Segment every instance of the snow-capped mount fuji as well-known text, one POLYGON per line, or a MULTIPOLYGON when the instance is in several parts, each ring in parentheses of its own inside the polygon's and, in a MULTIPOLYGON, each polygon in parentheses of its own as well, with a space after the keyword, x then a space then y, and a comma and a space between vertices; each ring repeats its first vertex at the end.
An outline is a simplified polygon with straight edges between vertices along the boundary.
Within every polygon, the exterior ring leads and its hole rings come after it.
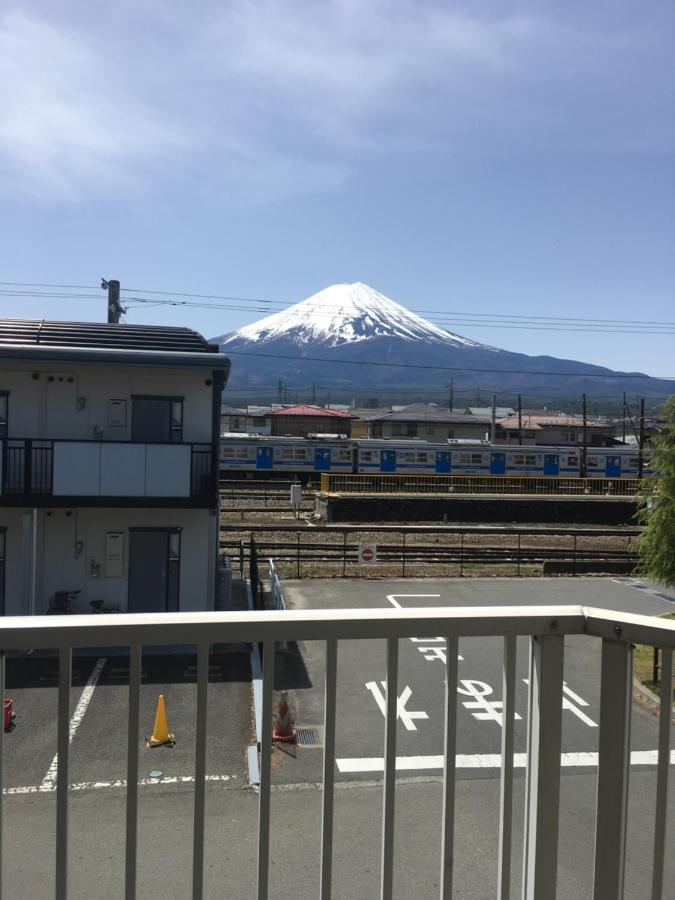
POLYGON ((231 334, 216 338, 225 350, 230 345, 244 341, 254 342, 260 345, 282 338, 302 346, 310 344, 336 347, 342 344, 350 344, 382 337, 407 341, 420 341, 457 347, 482 347, 478 343, 447 331, 417 315, 365 284, 359 282, 351 284, 335 284, 282 311, 266 317, 231 334))
POLYGON ((619 378, 611 370, 577 361, 546 356, 530 356, 491 347, 450 332, 416 314, 364 284, 335 284, 300 302, 249 325, 212 339, 233 361, 227 392, 232 397, 241 389, 258 391, 260 400, 273 398, 280 380, 301 399, 318 387, 334 401, 380 395, 401 401, 414 400, 413 393, 419 389, 419 400, 446 392, 448 383, 453 378, 456 392, 480 389, 507 394, 537 395, 531 402, 541 405, 547 398, 579 396, 583 392, 595 397, 620 397, 622 390, 664 397, 673 391, 674 383, 637 373, 619 378))

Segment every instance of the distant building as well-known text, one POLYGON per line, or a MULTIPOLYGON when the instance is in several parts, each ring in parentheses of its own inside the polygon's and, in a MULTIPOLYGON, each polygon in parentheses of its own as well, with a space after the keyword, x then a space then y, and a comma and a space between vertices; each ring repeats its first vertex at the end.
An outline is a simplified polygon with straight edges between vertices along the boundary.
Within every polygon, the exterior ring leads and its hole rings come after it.
POLYGON ((229 360, 197 333, 185 328, 0 319, 0 435, 2 439, 2 482, 0 496, 0 613, 11 615, 44 614, 58 591, 80 591, 72 612, 89 612, 89 603, 96 600, 132 613, 214 609, 218 538, 218 472, 221 395, 229 370, 229 360))
POLYGON ((265 435, 271 434, 270 408, 262 408, 254 412, 225 405, 221 405, 221 433, 243 433, 265 435))
POLYGON ((340 434, 350 437, 352 422, 358 418, 352 413, 336 409, 306 405, 298 405, 270 410, 269 416, 271 421, 271 434, 278 436, 307 436, 313 434, 340 434))
MULTIPOLYGON (((470 407, 465 410, 465 414, 480 417, 492 417, 492 406, 487 407, 470 407)), ((516 410, 510 407, 495 407, 495 417, 498 419, 509 417, 516 414, 516 410)))
MULTIPOLYGON (((520 419, 520 427, 518 415, 499 420, 496 435, 497 441, 512 444, 520 443, 543 445, 570 445, 581 446, 583 442, 583 419, 577 417, 561 415, 535 415, 523 414, 520 419)), ((587 441, 588 446, 610 446, 614 443, 613 426, 608 423, 600 423, 589 420, 586 425, 587 441)))
POLYGON ((369 422, 369 438, 414 438, 434 442, 441 442, 450 439, 484 439, 489 434, 491 422, 490 418, 483 418, 455 413, 433 405, 421 404, 412 404, 404 408, 371 418, 369 422))

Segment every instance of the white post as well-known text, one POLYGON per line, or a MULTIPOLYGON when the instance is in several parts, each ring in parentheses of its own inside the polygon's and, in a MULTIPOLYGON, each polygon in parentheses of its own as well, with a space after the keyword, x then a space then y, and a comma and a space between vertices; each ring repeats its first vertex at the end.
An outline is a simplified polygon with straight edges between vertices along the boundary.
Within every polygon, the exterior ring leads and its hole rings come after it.
POLYGON ((556 900, 559 815, 561 734, 562 728, 562 693, 564 646, 563 637, 556 635, 542 635, 531 638, 527 772, 523 888, 523 900, 556 900))

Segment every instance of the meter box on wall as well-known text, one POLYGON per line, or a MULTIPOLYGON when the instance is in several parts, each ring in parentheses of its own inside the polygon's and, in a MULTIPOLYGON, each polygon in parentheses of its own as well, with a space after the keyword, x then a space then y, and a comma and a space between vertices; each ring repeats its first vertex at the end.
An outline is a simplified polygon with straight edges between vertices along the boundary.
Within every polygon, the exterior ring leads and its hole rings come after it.
POLYGON ((124 577, 124 532, 107 532, 105 536, 105 573, 106 577, 124 577))

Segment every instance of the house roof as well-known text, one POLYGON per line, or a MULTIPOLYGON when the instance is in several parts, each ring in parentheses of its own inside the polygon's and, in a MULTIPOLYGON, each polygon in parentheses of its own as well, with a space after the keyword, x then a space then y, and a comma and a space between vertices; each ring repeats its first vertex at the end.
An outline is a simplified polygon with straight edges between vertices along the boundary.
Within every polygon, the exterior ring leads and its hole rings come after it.
MULTIPOLYGON (((553 415, 524 415, 522 417, 522 428, 530 430, 539 430, 544 427, 583 428, 583 419, 577 417, 553 415)), ((513 416, 500 420, 499 424, 502 428, 509 429, 518 429, 519 425, 518 416, 513 416)), ((587 421, 587 428, 607 428, 601 423, 587 421)))
POLYGON ((335 409, 305 405, 295 405, 297 406, 285 407, 271 410, 269 414, 272 416, 301 416, 314 418, 317 417, 324 417, 354 419, 359 418, 351 413, 335 409))
POLYGON ((238 416, 245 416, 247 411, 226 404, 221 404, 221 415, 238 416))
MULTIPOLYGON (((470 407, 466 409, 466 414, 473 416, 492 417, 492 407, 470 407)), ((495 414, 496 418, 504 418, 514 415, 516 411, 510 407, 495 407, 495 414)))
POLYGON ((0 357, 29 360, 112 363, 169 366, 204 367, 229 370, 230 360, 218 351, 218 346, 210 343, 196 331, 181 327, 158 326, 0 318, 0 357))
POLYGON ((412 404, 402 409, 373 417, 372 421, 428 422, 435 423, 484 425, 490 423, 490 418, 483 418, 476 416, 461 414, 437 407, 424 404, 412 404))

